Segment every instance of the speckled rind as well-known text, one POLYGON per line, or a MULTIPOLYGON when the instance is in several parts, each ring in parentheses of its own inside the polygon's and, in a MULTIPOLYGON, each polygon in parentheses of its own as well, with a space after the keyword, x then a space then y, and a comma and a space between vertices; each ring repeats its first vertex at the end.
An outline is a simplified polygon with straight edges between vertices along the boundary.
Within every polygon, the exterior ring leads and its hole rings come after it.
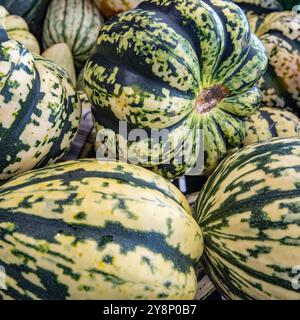
POLYGON ((245 122, 246 131, 246 135, 242 145, 245 145, 254 144, 252 143, 268 141, 275 137, 283 138, 300 137, 300 119, 292 113, 287 111, 275 108, 266 107, 262 107, 254 114, 248 117, 245 122))
MULTIPOLYGON (((85 90, 93 106, 97 130, 111 136, 118 131, 119 121, 125 121, 131 129, 168 129, 169 135, 163 146, 150 137, 129 143, 129 150, 140 150, 138 158, 139 163, 156 171, 168 178, 172 178, 189 173, 199 158, 201 135, 198 130, 204 130, 204 165, 197 169, 196 175, 211 172, 226 154, 227 147, 240 145, 244 137, 243 117, 253 113, 260 106, 260 94, 255 85, 265 69, 267 62, 264 48, 258 39, 251 33, 245 16, 240 8, 231 2, 221 0, 207 1, 192 0, 160 1, 144 1, 137 9, 121 14, 111 19, 101 28, 97 43, 96 51, 86 65, 85 74, 85 90), (200 114, 195 107, 198 96, 205 90, 222 84, 230 93, 207 114, 200 114), (186 157, 182 160, 177 158, 184 140, 186 147, 186 157), (157 161, 146 160, 156 152, 161 158, 157 161)), ((108 145, 115 147, 114 141, 108 141, 108 145)))
POLYGON ((299 264, 300 248, 300 184, 300 138, 286 138, 248 146, 224 160, 213 173, 202 190, 197 202, 195 213, 197 221, 202 229, 204 238, 204 253, 201 260, 203 266, 213 282, 228 299, 259 299, 300 300, 300 291, 295 286, 297 282, 296 276, 300 270, 292 270, 299 264))
POLYGON ((104 21, 103 18, 94 4, 92 0, 52 0, 49 6, 45 20, 43 30, 43 43, 45 48, 49 48, 54 44, 63 42, 68 44, 73 54, 74 60, 77 68, 81 69, 93 51, 99 30, 104 21))
POLYGON ((79 160, 50 166, 21 175, 0 187, 0 265, 5 266, 7 291, 0 290, 0 299, 108 299, 191 299, 195 296, 197 284, 196 274, 193 267, 203 251, 202 235, 199 227, 193 218, 187 200, 174 185, 159 176, 143 168, 126 164, 93 160, 79 160))
POLYGON ((76 133, 79 124, 81 108, 76 93, 66 72, 50 61, 45 59, 40 56, 31 54, 24 46, 14 40, 10 40, 4 30, 0 28, 0 120, 0 147, 1 151, 0 162, 0 180, 5 180, 20 173, 37 167, 41 167, 59 160, 67 151, 76 133))

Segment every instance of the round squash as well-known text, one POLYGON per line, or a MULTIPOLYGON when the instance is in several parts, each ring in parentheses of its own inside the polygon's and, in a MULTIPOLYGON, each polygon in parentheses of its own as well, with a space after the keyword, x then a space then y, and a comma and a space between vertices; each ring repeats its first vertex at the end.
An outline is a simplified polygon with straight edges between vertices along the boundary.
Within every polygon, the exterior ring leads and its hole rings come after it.
POLYGON ((242 117, 254 113, 260 104, 260 93, 256 85, 267 64, 267 59, 264 48, 255 35, 251 34, 247 20, 241 9, 231 2, 220 0, 213 1, 187 0, 166 1, 150 0, 140 4, 138 8, 121 14, 110 20, 101 28, 95 52, 89 60, 85 69, 85 90, 93 106, 97 132, 101 137, 105 136, 105 145, 99 140, 98 156, 104 154, 107 148, 110 157, 116 158, 128 154, 127 160, 149 167, 168 178, 173 178, 187 173, 200 174, 211 172, 226 154, 227 147, 239 145, 244 137, 244 126, 242 117), (140 139, 132 140, 122 134, 118 127, 125 124, 131 133, 142 132, 140 139), (157 139, 157 132, 163 135, 164 139, 157 139), (199 160, 203 154, 205 161, 199 160))
POLYGON ((22 17, 14 15, 10 15, 8 11, 2 6, 0 6, 0 23, 5 29, 9 37, 22 43, 27 49, 33 53, 40 54, 40 49, 39 44, 37 40, 29 31, 28 26, 26 22, 22 17))
POLYGON ((263 43, 267 51, 269 58, 268 68, 263 77, 260 84, 263 95, 263 102, 265 106, 283 108, 293 112, 299 116, 300 114, 300 74, 299 70, 300 62, 300 15, 290 11, 286 11, 268 14, 264 17, 254 16, 250 17, 249 21, 252 29, 263 43))
POLYGON ((138 6, 143 0, 113 0, 115 1, 107 0, 95 0, 95 4, 104 15, 105 17, 110 18, 119 13, 130 10, 138 6))
POLYGON ((41 167, 59 160, 67 151, 79 125, 80 115, 80 106, 76 93, 66 72, 52 62, 37 55, 33 55, 19 42, 9 39, 4 29, 0 28, 0 146, 0 181, 36 167, 41 167))
POLYGON ((299 265, 300 247, 300 225, 299 221, 300 211, 300 138, 288 138, 247 146, 226 159, 222 162, 210 177, 201 192, 197 201, 196 212, 196 218, 202 230, 204 239, 204 252, 201 261, 207 273, 217 288, 229 299, 300 299, 300 291, 295 287, 298 283, 295 278, 299 271, 294 268, 299 265))
POLYGON ((43 23, 48 5, 51 0, 0 0, 0 4, 6 8, 10 13, 23 17, 27 22, 29 26, 30 31, 41 41, 42 29, 43 23))
POLYGON ((195 297, 197 282, 194 265, 202 253, 203 245, 201 231, 193 217, 186 199, 175 186, 152 172, 139 167, 126 164, 110 162, 100 162, 95 159, 62 163, 21 175, 0 187, 0 264, 5 267, 7 278, 7 290, 0 291, 0 296, 4 299, 107 299, 191 299, 195 297))
POLYGON ((261 142, 270 140, 276 137, 285 138, 296 137, 300 137, 300 122, 299 118, 292 113, 287 111, 274 108, 266 107, 262 107, 254 114, 246 119, 245 123, 246 131, 246 135, 244 140, 243 145, 249 145, 257 142, 261 142))
POLYGON ((71 50, 74 58, 75 64, 78 69, 82 68, 89 57, 94 48, 99 30, 104 21, 101 15, 94 4, 92 0, 52 0, 48 8, 47 14, 45 19, 43 31, 43 43, 45 48, 48 48, 57 43, 67 43, 71 50))

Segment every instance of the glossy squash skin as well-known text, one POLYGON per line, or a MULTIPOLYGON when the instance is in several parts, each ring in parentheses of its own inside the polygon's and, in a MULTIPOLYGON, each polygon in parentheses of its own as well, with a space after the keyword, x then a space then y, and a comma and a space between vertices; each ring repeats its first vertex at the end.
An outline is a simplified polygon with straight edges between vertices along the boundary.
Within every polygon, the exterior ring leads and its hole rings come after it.
POLYGON ((196 293, 197 281, 194 266, 203 251, 202 235, 199 227, 193 218, 187 201, 176 187, 158 175, 139 167, 126 164, 110 162, 99 162, 95 159, 61 163, 21 175, 0 187, 0 264, 5 267, 7 276, 6 280, 7 290, 0 292, 0 299, 63 299, 107 299, 193 299, 196 293))
MULTIPOLYGON (((123 13, 111 19, 101 28, 95 52, 86 65, 85 74, 85 90, 94 108, 97 131, 114 138, 114 133, 121 142, 122 138, 118 131, 119 121, 127 123, 129 129, 146 129, 146 136, 139 140, 128 143, 129 153, 133 153, 131 158, 170 179, 188 173, 198 161, 200 154, 204 154, 204 165, 195 169, 195 175, 211 172, 226 154, 228 146, 240 145, 244 137, 243 117, 255 112, 260 104, 260 93, 256 85, 265 69, 267 62, 265 51, 260 41, 250 31, 246 17, 240 8, 233 3, 221 0, 212 1, 186 0, 167 1, 149 0, 139 5, 137 9, 123 13), (150 135, 150 131, 166 129, 168 135, 162 144, 150 135), (201 147, 200 140, 204 142, 204 151, 201 147), (185 153, 181 153, 183 141, 185 153)), ((115 143, 109 140, 107 145, 113 147, 108 151, 114 154, 115 143)), ((120 147, 116 152, 122 154, 120 147)))
POLYGON ((45 59, 38 55, 31 54, 21 43, 8 38, 6 31, 0 28, 0 148, 1 152, 0 159, 0 182, 13 176, 36 167, 41 167, 59 160, 67 151, 77 131, 79 124, 81 110, 76 93, 66 72, 51 61, 45 59))

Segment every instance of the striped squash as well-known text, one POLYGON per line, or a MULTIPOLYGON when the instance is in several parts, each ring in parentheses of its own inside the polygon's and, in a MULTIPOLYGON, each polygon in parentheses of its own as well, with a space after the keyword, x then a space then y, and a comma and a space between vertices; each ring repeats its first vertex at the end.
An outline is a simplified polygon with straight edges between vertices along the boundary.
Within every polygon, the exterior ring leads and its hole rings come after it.
POLYGON ((50 0, 0 0, 0 5, 4 6, 11 14, 17 15, 23 17, 27 22, 29 26, 30 31, 40 40, 41 39, 42 27, 46 12, 50 0))
POLYGON ((94 0, 95 4, 104 15, 105 17, 110 18, 119 13, 130 10, 138 6, 143 0, 113 0, 115 1, 107 0, 94 0))
POLYGON ((4 29, 0 28, 0 148, 1 152, 0 159, 0 181, 5 180, 17 174, 36 167, 41 167, 58 160, 66 153, 77 130, 80 118, 80 107, 77 96, 65 71, 50 61, 45 59, 40 56, 31 54, 25 47, 16 41, 9 39, 4 29))
POLYGON ((244 14, 240 8, 231 2, 220 0, 177 0, 173 1, 149 0, 141 3, 138 8, 121 14, 110 20, 101 28, 95 52, 86 65, 85 74, 85 91, 93 105, 97 131, 103 136, 107 136, 106 145, 98 144, 98 149, 105 148, 114 156, 123 153, 122 149, 115 150, 115 138, 121 142, 117 146, 123 145, 124 136, 119 132, 119 121, 125 122, 132 133, 134 129, 145 129, 147 135, 136 141, 125 139, 131 159, 169 178, 177 177, 189 172, 194 167, 203 151, 201 147, 201 129, 203 129, 205 164, 196 168, 195 174, 207 173, 213 170, 221 159, 226 155, 227 147, 239 145, 244 137, 244 128, 242 117, 253 113, 260 106, 260 94, 256 84, 265 69, 267 62, 264 48, 258 39, 250 32, 248 23, 244 14), (153 130, 162 130, 166 137, 163 143, 152 134, 153 130), (183 140, 185 144, 184 151, 181 153, 183 140))
POLYGON ((5 266, 7 291, 0 291, 0 296, 4 299, 178 299, 191 299, 195 296, 197 281, 193 266, 203 252, 201 231, 191 214, 187 200, 173 185, 159 176, 140 167, 114 162, 100 162, 96 160, 83 160, 54 165, 18 176, 0 187, 0 265, 5 266))
POLYGON ((291 10, 295 7, 295 6, 300 5, 300 1, 298 0, 233 0, 233 3, 234 2, 240 6, 247 14, 265 14, 276 11, 291 10))
POLYGON ((253 115, 248 117, 245 122, 246 130, 246 135, 244 140, 243 145, 247 145, 252 144, 257 142, 261 142, 270 140, 276 137, 285 138, 296 137, 300 137, 300 119, 293 114, 287 111, 274 108, 266 107, 262 107, 253 115))
POLYGON ((247 14, 256 14, 260 15, 265 14, 276 11, 283 11, 284 9, 283 4, 282 6, 281 0, 233 0, 233 2, 234 2, 240 6, 247 14))
POLYGON ((299 70, 300 62, 300 15, 295 12, 285 11, 286 12, 271 13, 264 17, 252 16, 249 20, 251 28, 263 43, 267 51, 269 58, 268 68, 262 79, 260 84, 263 94, 263 103, 267 106, 284 108, 293 112, 299 116, 300 114, 300 74, 299 70))
POLYGON ((40 49, 39 44, 37 40, 29 31, 28 26, 26 22, 22 17, 14 15, 10 15, 8 11, 4 7, 0 5, 0 24, 5 28, 7 33, 9 37, 22 43, 27 49, 33 53, 40 54, 40 49))
POLYGON ((247 146, 226 159, 221 163, 208 180, 197 201, 195 216, 202 230, 204 239, 204 253, 201 260, 206 272, 219 290, 229 299, 300 299, 300 290, 292 285, 297 285, 297 270, 292 269, 299 264, 300 245, 300 138, 288 138, 247 146))
POLYGON ((68 44, 71 49, 77 68, 82 68, 84 64, 89 57, 94 48, 97 37, 100 27, 103 23, 103 19, 101 15, 98 11, 92 0, 52 0, 48 9, 44 24, 43 33, 43 43, 45 48, 48 48, 54 44, 63 42, 68 44))

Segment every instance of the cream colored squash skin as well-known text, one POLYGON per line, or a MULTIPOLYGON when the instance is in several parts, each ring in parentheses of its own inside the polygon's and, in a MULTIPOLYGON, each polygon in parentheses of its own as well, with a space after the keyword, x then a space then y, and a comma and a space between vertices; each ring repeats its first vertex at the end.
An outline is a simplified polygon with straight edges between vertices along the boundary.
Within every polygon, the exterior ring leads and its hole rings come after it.
POLYGON ((2 6, 0 6, 0 23, 6 30, 8 34, 11 38, 20 42, 30 51, 33 53, 40 54, 40 47, 38 42, 36 38, 29 31, 28 25, 25 20, 21 17, 14 15, 10 15, 8 11, 2 6))
POLYGON ((195 216, 202 230, 204 239, 204 252, 201 262, 210 278, 220 291, 229 299, 277 299, 281 300, 290 299, 300 300, 300 291, 293 286, 296 274, 292 272, 294 267, 299 265, 300 247, 300 138, 286 138, 250 145, 233 154, 222 162, 210 177, 202 190, 198 200, 195 212, 195 216))
POLYGON ((262 99, 264 105, 271 107, 283 108, 293 112, 299 116, 300 114, 300 15, 290 11, 277 12, 262 16, 253 15, 249 16, 249 21, 251 29, 259 37, 266 49, 268 54, 269 60, 268 68, 260 82, 260 86, 263 94, 262 99))
POLYGON ((122 12, 127 11, 133 9, 139 5, 143 0, 95 0, 94 2, 99 9, 107 18, 111 18, 113 16, 122 12))
POLYGON ((4 299, 178 299, 191 299, 195 296, 197 281, 193 266, 203 252, 202 234, 198 225, 193 218, 187 201, 176 187, 161 177, 143 168, 126 164, 93 160, 82 160, 73 162, 62 163, 21 175, 0 187, 0 264, 6 268, 7 291, 0 291, 0 296, 4 299))
POLYGON ((68 150, 79 125, 81 110, 77 95, 66 72, 54 63, 38 55, 33 55, 20 43, 9 38, 5 30, 0 27, 0 149, 0 182, 22 172, 38 167, 42 167, 61 159, 68 150))
POLYGON ((103 17, 99 12, 94 3, 93 0, 51 0, 44 23, 43 32, 43 43, 45 48, 48 48, 57 43, 67 43, 69 46, 73 55, 76 67, 81 69, 93 51, 99 30, 104 21, 103 17))
POLYGON ((299 118, 292 113, 287 111, 274 108, 266 107, 262 107, 254 114, 246 119, 245 123, 246 131, 246 135, 242 145, 247 145, 259 142, 267 141, 277 137, 281 138, 300 137, 300 122, 299 118))

